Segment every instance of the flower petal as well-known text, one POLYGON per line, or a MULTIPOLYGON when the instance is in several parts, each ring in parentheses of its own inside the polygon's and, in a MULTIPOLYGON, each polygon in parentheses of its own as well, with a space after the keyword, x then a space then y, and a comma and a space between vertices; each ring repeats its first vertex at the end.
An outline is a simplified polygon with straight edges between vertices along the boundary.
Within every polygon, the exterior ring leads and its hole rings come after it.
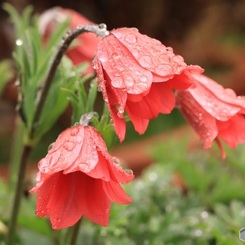
POLYGON ((142 67, 154 73, 160 77, 159 82, 162 82, 172 78, 176 74, 180 74, 183 69, 185 69, 186 65, 182 57, 174 54, 172 48, 164 46, 161 42, 153 38, 148 37, 147 35, 143 35, 135 28, 120 28, 110 31, 130 52, 142 67))
POLYGON ((114 35, 109 35, 102 39, 98 46, 97 53, 97 58, 101 63, 103 68, 106 72, 109 78, 111 84, 114 88, 118 88, 123 89, 127 92, 133 94, 139 94, 149 89, 153 80, 152 73, 144 68, 138 64, 132 55, 117 39, 114 35))
POLYGON ((234 148, 238 145, 236 144, 244 143, 245 141, 245 120, 243 116, 239 114, 235 116, 228 121, 225 122, 217 121, 217 125, 219 129, 219 133, 218 136, 225 141, 227 145, 231 148, 234 148))
POLYGON ((212 145, 213 140, 217 137, 218 133, 218 131, 215 118, 205 111, 196 101, 192 96, 192 94, 187 91, 182 91, 184 92, 178 92, 176 96, 176 98, 177 108, 181 111, 183 115, 200 137, 201 139, 204 143, 204 147, 207 148, 211 147, 212 145))
POLYGON ((211 79, 203 75, 199 74, 193 74, 193 76, 196 80, 196 86, 189 89, 189 91, 199 104, 210 114, 218 120, 223 121, 227 121, 241 110, 241 105, 240 105, 242 101, 237 99, 237 96, 231 96, 231 93, 226 91, 223 87, 211 79))
POLYGON ((128 99, 127 106, 127 111, 129 107, 131 112, 132 112, 139 117, 146 119, 150 119, 155 118, 161 113, 167 114, 171 112, 173 109, 175 105, 175 98, 171 88, 170 89, 167 83, 154 83, 151 88, 150 92, 140 101, 138 102, 132 102, 128 99))
POLYGON ((111 182, 103 182, 103 188, 109 199, 114 202, 120 204, 127 204, 132 202, 132 199, 128 196, 120 185, 120 184, 117 183, 113 181, 109 181, 111 182))

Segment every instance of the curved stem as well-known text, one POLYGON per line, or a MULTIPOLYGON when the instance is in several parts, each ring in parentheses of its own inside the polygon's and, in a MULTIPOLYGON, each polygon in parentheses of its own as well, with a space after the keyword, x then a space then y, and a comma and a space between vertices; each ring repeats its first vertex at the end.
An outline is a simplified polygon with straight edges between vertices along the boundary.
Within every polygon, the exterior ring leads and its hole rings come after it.
POLYGON ((6 245, 12 245, 14 244, 15 236, 15 232, 18 215, 21 201, 21 197, 23 193, 23 189, 27 164, 28 161, 27 161, 32 149, 32 147, 25 145, 23 148, 19 167, 18 174, 14 198, 11 215, 9 226, 9 228, 7 236, 6 245))
POLYGON ((39 102, 38 102, 36 111, 34 115, 33 124, 33 126, 30 135, 32 139, 34 136, 36 123, 38 123, 48 92, 55 74, 59 64, 63 56, 67 50, 72 41, 78 36, 83 33, 87 32, 91 32, 103 37, 109 34, 104 23, 99 25, 89 25, 79 26, 74 30, 70 32, 68 32, 66 37, 65 37, 56 54, 54 58, 44 84, 44 85, 40 98, 39 102))

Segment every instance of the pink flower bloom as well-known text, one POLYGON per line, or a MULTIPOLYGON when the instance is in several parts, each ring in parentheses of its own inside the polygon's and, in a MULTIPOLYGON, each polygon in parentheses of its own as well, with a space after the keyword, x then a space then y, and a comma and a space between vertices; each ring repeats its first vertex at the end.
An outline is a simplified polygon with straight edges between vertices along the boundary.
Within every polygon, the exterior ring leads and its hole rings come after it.
POLYGON ((215 139, 221 150, 223 158, 225 158, 225 153, 220 141, 221 138, 230 148, 235 148, 237 144, 245 142, 245 121, 244 117, 245 111, 245 98, 237 96, 234 91, 230 89, 226 89, 208 77, 200 74, 192 74, 193 78, 196 82, 194 85, 185 91, 179 91, 176 96, 177 106, 180 110, 186 119, 196 131, 204 143, 204 147, 208 148, 212 146, 212 143, 215 139))
MULTIPOLYGON (((60 7, 55 7, 46 11, 40 16, 39 21, 39 27, 41 32, 44 37, 44 40, 47 40, 56 27, 57 23, 64 21, 69 17, 69 28, 72 30, 76 28, 77 26, 82 25, 93 24, 93 23, 77 12, 73 10, 69 9, 64 9, 60 7)), ((83 62, 87 62, 91 63, 95 55, 97 46, 100 39, 101 38, 92 33, 85 33, 76 38, 72 47, 70 47, 66 54, 72 61, 76 65, 80 64, 83 62)), ((90 65, 89 72, 94 71, 90 65)))
POLYGON ((127 183, 134 178, 132 172, 125 172, 118 163, 117 159, 110 156, 101 136, 93 127, 78 125, 67 129, 60 134, 58 138, 53 144, 47 155, 38 163, 39 171, 36 177, 36 186, 30 190, 31 194, 37 192, 37 200, 36 215, 42 217, 49 216, 53 229, 62 229, 74 225, 83 215, 94 222, 104 226, 108 225, 110 207, 111 201, 121 204, 129 204, 131 200, 124 191, 119 183, 127 183))
POLYGON ((202 69, 196 66, 187 66, 181 56, 174 54, 172 48, 164 46, 160 41, 141 34, 134 28, 120 28, 111 31, 109 35, 103 38, 99 43, 94 64, 99 80, 99 85, 102 91, 104 99, 107 102, 114 124, 116 132, 121 142, 125 138, 126 126, 124 115, 125 110, 132 122, 136 131, 141 134, 146 130, 150 119, 157 117, 159 113, 167 114, 171 112, 175 105, 175 98, 172 89, 185 89, 193 83, 189 78, 189 70, 198 70, 202 73, 202 69))

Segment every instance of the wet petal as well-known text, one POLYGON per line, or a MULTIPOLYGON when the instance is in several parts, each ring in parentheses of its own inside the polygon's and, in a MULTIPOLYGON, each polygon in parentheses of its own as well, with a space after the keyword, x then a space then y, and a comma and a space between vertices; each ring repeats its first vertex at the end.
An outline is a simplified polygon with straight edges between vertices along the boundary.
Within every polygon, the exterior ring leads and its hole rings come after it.
POLYGON ((227 121, 241 110, 240 104, 242 100, 238 100, 236 96, 231 96, 230 92, 227 93, 225 89, 220 85, 211 79, 203 75, 193 74, 193 76, 196 80, 196 86, 189 89, 189 91, 199 104, 210 114, 218 120, 223 121, 227 121))
POLYGON ((116 203, 121 204, 128 204, 132 202, 132 199, 128 196, 120 185, 120 184, 117 183, 113 181, 109 181, 111 182, 103 182, 103 188, 109 199, 116 203))
POLYGON ((78 125, 67 129, 60 134, 56 141, 52 144, 52 148, 48 151, 48 153, 45 158, 44 158, 39 162, 38 167, 41 172, 50 174, 55 173, 70 167, 74 162, 79 155, 80 153, 81 148, 83 144, 84 136, 84 127, 80 125, 78 125))
POLYGON ((204 147, 207 148, 211 147, 212 145, 213 140, 217 137, 218 133, 218 131, 215 118, 205 111, 196 101, 192 96, 192 94, 186 91, 184 92, 178 92, 176 97, 176 101, 177 107, 182 113, 185 118, 190 124, 194 129, 200 137, 201 139, 204 143, 204 147))
POLYGON ((157 84, 153 84, 150 91, 147 95, 143 97, 141 101, 137 102, 132 102, 128 99, 127 105, 127 109, 129 108, 131 112, 132 112, 139 117, 146 119, 150 119, 155 118, 161 113, 166 114, 170 113, 173 109, 175 105, 175 98, 171 88, 169 88, 168 84, 164 83, 155 83, 157 84))
POLYGON ((153 38, 148 37, 147 35, 143 35, 135 28, 119 28, 112 31, 111 32, 130 52, 142 67, 148 70, 161 77, 162 82, 167 80, 171 78, 176 74, 180 74, 183 69, 185 69, 186 65, 182 57, 174 54, 172 48, 164 46, 161 42, 153 38))
POLYGON ((238 114, 229 120, 225 122, 217 121, 217 125, 219 129, 219 133, 218 136, 225 141, 227 145, 231 148, 235 148, 237 145, 245 142, 245 120, 243 116, 238 114))
POLYGON ((153 77, 151 72, 143 68, 137 63, 132 55, 112 34, 106 37, 99 43, 97 51, 97 58, 106 72, 108 76, 110 82, 112 87, 123 89, 127 92, 131 94, 139 94, 149 89, 153 80, 153 77))

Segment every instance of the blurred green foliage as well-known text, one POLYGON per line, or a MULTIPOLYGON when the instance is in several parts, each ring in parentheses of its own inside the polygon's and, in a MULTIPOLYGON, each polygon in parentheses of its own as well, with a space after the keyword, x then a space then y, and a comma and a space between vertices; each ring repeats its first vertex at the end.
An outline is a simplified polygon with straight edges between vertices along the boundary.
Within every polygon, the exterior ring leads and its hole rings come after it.
MULTIPOLYGON (((173 244, 188 245, 228 245, 241 244, 239 237, 239 230, 245 227, 245 190, 244 185, 245 165, 245 146, 240 146, 234 151, 228 150, 227 160, 222 161, 220 155, 214 156, 213 152, 201 150, 189 151, 185 140, 179 141, 165 142, 152 148, 152 154, 155 159, 155 163, 144 171, 143 175, 125 187, 127 192, 134 200, 132 204, 124 206, 112 204, 110 222, 109 227, 101 227, 84 218, 80 231, 77 244, 96 245, 111 245, 115 244, 126 245, 169 245, 173 244), (175 185, 173 180, 177 172, 183 179, 186 191, 175 185)), ((45 244, 58 244, 62 245, 65 243, 51 243, 64 231, 51 231, 47 220, 34 217, 35 204, 33 195, 25 199, 19 221, 20 225, 16 244, 32 245, 34 240, 38 240, 40 245, 45 244)), ((4 197, 10 195, 4 183, 1 183, 0 194, 0 201, 4 200, 5 205, 1 205, 0 215, 1 221, 7 223, 6 211, 8 207, 9 199, 4 197)))

